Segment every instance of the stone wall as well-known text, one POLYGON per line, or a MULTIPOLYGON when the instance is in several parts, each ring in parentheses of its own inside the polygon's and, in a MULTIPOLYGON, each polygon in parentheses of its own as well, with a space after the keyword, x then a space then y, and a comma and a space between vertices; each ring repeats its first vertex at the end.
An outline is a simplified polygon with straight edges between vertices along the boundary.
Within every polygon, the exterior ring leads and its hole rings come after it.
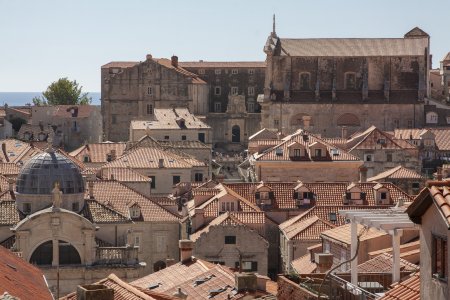
POLYGON ((287 277, 280 275, 277 280, 278 289, 277 298, 279 300, 313 300, 318 299, 316 295, 303 288, 299 286, 299 284, 292 281, 287 278, 287 277))

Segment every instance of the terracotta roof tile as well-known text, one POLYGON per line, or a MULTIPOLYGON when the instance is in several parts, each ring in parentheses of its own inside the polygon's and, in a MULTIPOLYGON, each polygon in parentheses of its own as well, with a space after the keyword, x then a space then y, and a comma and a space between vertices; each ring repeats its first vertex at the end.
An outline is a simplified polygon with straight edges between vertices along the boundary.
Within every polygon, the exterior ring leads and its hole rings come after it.
POLYGON ((150 178, 139 173, 130 168, 104 168, 102 171, 102 178, 104 179, 108 179, 115 180, 121 182, 150 182, 151 180, 150 178))
POLYGON ((280 228, 285 234, 286 237, 290 240, 320 240, 320 234, 325 231, 331 229, 335 227, 335 225, 323 220, 316 216, 312 216, 314 217, 307 218, 299 222, 296 222, 288 226, 281 226, 283 224, 280 224, 280 228))
POLYGON ((24 163, 33 156, 42 152, 39 148, 32 147, 29 143, 14 139, 6 139, 1 141, 2 144, 5 144, 6 152, 7 156, 5 156, 4 152, 0 150, 0 161, 5 162, 11 162, 16 163, 20 162, 24 163))
POLYGON ((390 290, 386 292, 384 296, 379 298, 381 300, 402 300, 406 299, 411 300, 420 300, 420 273, 413 274, 407 279, 399 283, 390 290))
POLYGON ((415 171, 410 169, 408 169, 400 165, 396 167, 383 172, 375 176, 368 179, 367 181, 371 182, 372 181, 377 181, 387 179, 424 179, 424 177, 415 171))
POLYGON ((91 116, 92 112, 96 110, 97 109, 94 105, 85 105, 57 105, 53 113, 54 118, 55 117, 62 118, 87 118, 91 116), (72 109, 74 109, 74 114, 72 114, 72 109))
POLYGON ((10 252, 10 251, 0 246, 0 295, 6 292, 15 297, 22 300, 31 300, 40 299, 44 300, 49 299, 53 299, 41 270, 10 252))
POLYGON ((131 222, 128 216, 123 214, 104 204, 93 199, 91 200, 85 200, 85 205, 80 213, 82 215, 89 220, 94 223, 122 223, 131 222))
MULTIPOLYGON (((321 237, 326 238, 332 239, 349 245, 351 244, 351 224, 347 224, 322 232, 321 237)), ((358 233, 363 232, 360 238, 360 241, 368 240, 370 239, 388 235, 386 232, 381 231, 374 228, 370 228, 364 231, 364 225, 357 224, 358 233)))
POLYGON ((248 61, 232 62, 228 61, 224 62, 200 61, 192 61, 190 62, 179 62, 179 65, 184 68, 265 68, 267 64, 263 61, 248 61))
MULTIPOLYGON (((0 203, 0 224, 3 225, 14 225, 18 223, 23 217, 19 212, 16 205, 15 201, 9 200, 2 200, 0 203)), ((10 192, 5 192, 8 193, 10 192)))
POLYGON ((116 154, 116 158, 122 156, 124 152, 126 147, 126 143, 121 143, 106 142, 102 143, 87 144, 69 153, 70 156, 74 157, 80 161, 84 161, 85 155, 89 157, 91 163, 107 163, 108 154, 113 153, 110 151, 114 150, 116 154))
POLYGON ((197 74, 190 72, 185 69, 179 64, 178 67, 173 66, 171 60, 165 58, 162 58, 158 59, 152 59, 155 61, 159 64, 169 69, 173 69, 174 70, 178 73, 184 76, 191 78, 193 84, 206 84, 206 82, 201 79, 197 74))
POLYGON ((291 265, 297 274, 310 274, 315 273, 316 269, 317 269, 317 265, 316 263, 311 261, 311 257, 309 253, 296 259, 291 262, 291 265))
POLYGON ((106 64, 101 67, 102 69, 105 68, 127 68, 132 67, 139 64, 139 62, 123 62, 117 61, 115 62, 111 62, 106 64))
POLYGON ((366 131, 356 134, 352 135, 351 139, 348 139, 344 147, 350 151, 357 149, 377 149, 380 145, 379 140, 384 139, 383 149, 405 150, 406 149, 414 150, 418 148, 414 145, 407 143, 402 142, 404 141, 394 139, 394 137, 387 133, 381 130, 374 126, 370 126, 366 131))
MULTIPOLYGON (((393 260, 393 255, 386 253, 377 256, 363 263, 358 265, 358 272, 363 273, 387 273, 392 272, 393 260)), ((404 259, 400 258, 400 271, 419 271, 419 266, 412 263, 404 259)))
POLYGON ((256 140, 277 140, 278 137, 276 132, 268 129, 266 128, 264 128, 249 137, 249 141, 256 140))
POLYGON ((9 176, 17 176, 19 173, 20 168, 14 163, 0 162, 0 175, 9 176))
POLYGON ((175 108, 171 109, 167 108, 155 108, 154 113, 151 120, 133 120, 130 125, 132 129, 142 129, 146 130, 147 128, 151 130, 154 129, 179 129, 183 128, 190 129, 211 129, 211 127, 198 118, 193 114, 189 112, 189 109, 185 108, 175 108), (182 118, 184 121, 184 127, 181 127, 177 120, 177 119, 182 118))

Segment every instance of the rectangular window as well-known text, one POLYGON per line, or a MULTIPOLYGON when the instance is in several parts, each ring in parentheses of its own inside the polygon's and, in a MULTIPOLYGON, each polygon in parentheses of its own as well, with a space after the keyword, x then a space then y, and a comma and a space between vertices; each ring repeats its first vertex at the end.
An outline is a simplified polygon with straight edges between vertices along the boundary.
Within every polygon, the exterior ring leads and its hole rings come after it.
MULTIPOLYGON (((242 271, 249 272, 256 272, 258 269, 258 265, 256 261, 242 261, 242 271)), ((239 262, 235 262, 235 268, 238 269, 239 269, 239 262)))
POLYGON ((407 128, 413 128, 413 120, 409 119, 407 121, 407 128))
POLYGON ((152 115, 153 113, 153 105, 151 104, 147 104, 147 113, 148 115, 152 115))
POLYGON ((301 155, 301 149, 294 149, 294 157, 300 157, 301 155))
POLYGON ((27 214, 31 212, 31 203, 23 203, 23 213, 27 214))
POLYGON ((336 222, 337 220, 337 214, 335 212, 331 212, 330 214, 329 212, 329 220, 333 222, 336 222))
POLYGON ((220 75, 221 73, 221 69, 215 69, 215 73, 216 75, 220 75))
POLYGON ((380 195, 380 199, 382 200, 386 200, 387 198, 387 193, 385 192, 381 192, 380 195))
POLYGON ((233 202, 231 202, 230 207, 230 211, 234 211, 235 203, 233 202))
POLYGON ((250 96, 254 96, 255 92, 255 88, 253 87, 248 87, 248 95, 250 96))
POLYGON ((220 86, 216 86, 214 89, 214 94, 217 96, 221 95, 221 87, 220 86))
POLYGON ((276 119, 274 121, 274 127, 278 127, 279 125, 279 121, 280 120, 276 119))
POLYGON ((174 177, 173 175, 173 185, 174 185, 178 184, 181 180, 181 177, 179 175, 175 175, 174 177))
POLYGON ((140 237, 139 236, 135 236, 134 239, 134 246, 139 246, 140 244, 140 237))
POLYGON ((238 87, 231 87, 231 95, 238 95, 238 87))
POLYGON ((225 236, 225 244, 236 244, 236 236, 225 236))
POLYGON ((322 149, 315 149, 315 157, 321 157, 322 155, 322 149))
POLYGON ((73 202, 72 205, 72 211, 77 211, 75 212, 79 211, 79 203, 77 202, 73 202))
POLYGON ((155 189, 156 187, 156 177, 154 176, 149 176, 149 177, 151 180, 151 189, 155 189))
POLYGON ((412 184, 412 188, 415 189, 419 189, 420 187, 420 186, 419 182, 413 182, 412 184))
POLYGON ((247 105, 248 109, 247 107, 247 111, 250 113, 252 113, 256 110, 254 108, 254 104, 253 102, 249 102, 247 105))
POLYGON ((372 154, 365 154, 365 159, 364 160, 368 162, 371 162, 372 160, 372 154))
POLYGON ((205 143, 205 133, 198 133, 198 140, 201 142, 205 143))
POLYGON ((218 113, 221 112, 221 103, 219 102, 215 102, 214 105, 214 112, 218 113))
POLYGON ((255 72, 255 70, 253 69, 249 69, 248 72, 248 74, 253 75, 255 72))
POLYGON ((165 141, 166 140, 169 140, 169 136, 164 136, 165 141))
POLYGON ((445 238, 432 235, 432 274, 433 278, 447 281, 448 273, 448 267, 447 254, 448 250, 447 241, 445 238))
POLYGON ((204 75, 205 74, 205 70, 203 69, 199 69, 198 72, 200 75, 204 75))
POLYGON ((184 140, 186 140, 186 135, 182 135, 181 139, 184 140))
POLYGON ((392 162, 392 154, 391 153, 387 153, 387 159, 386 157, 387 162, 392 162))
POLYGON ((113 124, 117 124, 117 117, 114 113, 112 116, 111 114, 111 123, 113 124))
POLYGON ((356 86, 355 81, 356 83, 356 78, 355 73, 349 73, 345 74, 345 88, 348 90, 354 90, 356 86))
POLYGON ((395 128, 399 128, 399 120, 398 119, 394 119, 393 122, 394 129, 395 128))
POLYGON ((148 87, 147 89, 147 93, 150 97, 151 96, 153 95, 153 91, 152 87, 148 87))
POLYGON ((232 69, 232 74, 238 74, 238 69, 232 69))
POLYGON ((156 235, 156 252, 161 253, 166 252, 167 250, 167 237, 164 235, 156 235))
POLYGON ((203 180, 203 174, 201 173, 195 173, 195 181, 198 182, 202 182, 203 180))

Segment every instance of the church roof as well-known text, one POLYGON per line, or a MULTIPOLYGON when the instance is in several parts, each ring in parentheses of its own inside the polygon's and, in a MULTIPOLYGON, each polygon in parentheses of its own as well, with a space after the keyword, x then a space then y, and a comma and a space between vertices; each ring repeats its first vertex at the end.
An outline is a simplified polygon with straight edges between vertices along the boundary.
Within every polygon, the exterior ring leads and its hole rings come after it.
POLYGON ((184 68, 265 68, 267 64, 263 61, 226 61, 222 62, 214 61, 216 62, 210 61, 191 61, 189 62, 179 62, 179 65, 184 68))

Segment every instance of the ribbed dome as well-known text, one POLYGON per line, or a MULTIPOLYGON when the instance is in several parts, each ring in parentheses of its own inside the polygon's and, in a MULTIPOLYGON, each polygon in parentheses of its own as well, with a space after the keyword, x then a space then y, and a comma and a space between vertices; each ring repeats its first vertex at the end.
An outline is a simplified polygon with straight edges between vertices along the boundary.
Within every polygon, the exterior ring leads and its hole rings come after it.
POLYGON ((61 191, 65 194, 75 194, 84 193, 84 183, 79 169, 71 160, 60 154, 53 152, 45 152, 32 157, 22 168, 18 176, 16 192, 23 194, 50 194, 54 186, 55 182, 59 182, 61 191))

